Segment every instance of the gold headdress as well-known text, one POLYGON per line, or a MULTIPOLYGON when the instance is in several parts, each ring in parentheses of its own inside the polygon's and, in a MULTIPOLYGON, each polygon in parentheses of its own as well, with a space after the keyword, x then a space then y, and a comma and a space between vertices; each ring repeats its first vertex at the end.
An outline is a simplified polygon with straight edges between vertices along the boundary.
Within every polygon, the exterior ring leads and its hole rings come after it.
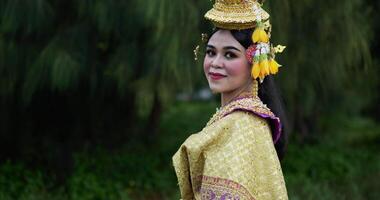
POLYGON ((209 20, 218 28, 230 30, 254 29, 252 36, 252 40, 253 44, 247 50, 246 55, 252 66, 251 76, 255 79, 259 78, 261 82, 264 80, 265 76, 277 73, 280 66, 275 60, 275 53, 281 53, 286 47, 279 45, 275 47, 269 42, 271 35, 271 25, 269 21, 270 16, 261 6, 258 0, 215 0, 214 7, 205 14, 205 18, 209 20))

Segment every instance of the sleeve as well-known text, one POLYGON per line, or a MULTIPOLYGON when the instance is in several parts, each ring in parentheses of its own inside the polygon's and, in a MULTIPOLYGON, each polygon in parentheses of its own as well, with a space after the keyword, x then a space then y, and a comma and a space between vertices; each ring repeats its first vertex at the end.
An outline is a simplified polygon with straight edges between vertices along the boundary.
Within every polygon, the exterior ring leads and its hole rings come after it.
POLYGON ((270 127, 265 120, 255 115, 242 112, 235 112, 228 116, 231 123, 230 127, 225 128, 225 134, 220 134, 221 138, 217 142, 204 151, 205 156, 205 160, 201 183, 201 187, 200 192, 203 199, 240 199, 269 200, 288 200, 287 193, 281 167, 272 140, 270 127))
POLYGON ((194 195, 192 189, 189 166, 190 166, 187 155, 186 149, 185 147, 181 147, 179 151, 177 152, 173 158, 173 162, 175 171, 178 178, 178 186, 179 186, 182 199, 186 200, 187 199, 193 199, 194 195))

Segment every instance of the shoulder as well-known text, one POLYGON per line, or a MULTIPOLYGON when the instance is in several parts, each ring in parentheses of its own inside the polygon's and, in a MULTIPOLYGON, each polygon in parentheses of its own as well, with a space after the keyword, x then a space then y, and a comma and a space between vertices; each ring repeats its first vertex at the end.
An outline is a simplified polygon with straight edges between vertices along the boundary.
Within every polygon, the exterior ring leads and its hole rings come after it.
POLYGON ((251 98, 244 98, 236 100, 225 107, 222 111, 218 113, 217 117, 213 117, 213 119, 209 121, 212 123, 221 119, 231 117, 233 114, 233 119, 237 118, 246 119, 240 121, 243 122, 249 121, 252 123, 246 123, 247 125, 256 129, 259 128, 263 128, 267 129, 269 126, 271 131, 274 143, 276 143, 280 137, 282 130, 282 126, 280 120, 258 97, 253 97, 251 98), (241 113, 247 114, 243 117, 241 113))
POLYGON ((268 122, 266 119, 259 116, 251 112, 247 111, 236 111, 232 113, 223 118, 221 121, 225 121, 225 123, 227 123, 230 130, 230 134, 235 135, 235 134, 244 135, 269 134, 270 136, 271 130, 268 122))
POLYGON ((200 133, 206 133, 223 131, 224 132, 230 130, 234 130, 244 128, 256 129, 257 128, 269 127, 268 122, 265 118, 259 116, 252 112, 243 110, 236 110, 232 112, 216 121, 211 124, 207 125, 200 133))
POLYGON ((229 121, 231 122, 230 125, 235 126, 247 126, 251 128, 266 127, 268 126, 268 123, 266 119, 261 117, 250 111, 236 110, 223 118, 221 121, 229 121))
POLYGON ((267 120, 255 115, 250 112, 244 111, 236 111, 226 116, 212 124, 204 128, 199 132, 195 134, 190 135, 184 143, 188 147, 192 147, 196 146, 197 148, 208 144, 213 144, 217 141, 231 140, 229 138, 238 136, 247 135, 251 135, 252 133, 256 133, 264 131, 270 131, 270 129, 267 120))

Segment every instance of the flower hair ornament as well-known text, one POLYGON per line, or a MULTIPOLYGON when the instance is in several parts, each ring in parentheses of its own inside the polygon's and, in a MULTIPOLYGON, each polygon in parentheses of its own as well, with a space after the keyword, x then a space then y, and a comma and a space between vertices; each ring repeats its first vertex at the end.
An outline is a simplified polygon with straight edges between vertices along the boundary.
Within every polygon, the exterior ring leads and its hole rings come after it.
MULTIPOLYGON (((194 53, 194 60, 196 61, 198 60, 198 56, 200 49, 200 45, 197 45, 193 51, 194 53)), ((203 44, 206 44, 208 40, 208 35, 206 33, 202 33, 201 36, 201 40, 203 44)))
POLYGON ((251 75, 254 80, 259 79, 261 83, 267 75, 277 74, 281 65, 275 61, 275 53, 282 53, 286 47, 281 45, 274 46, 270 43, 271 31, 271 25, 269 21, 270 15, 263 9, 261 4, 264 1, 252 0, 215 0, 215 2, 212 9, 205 14, 205 18, 211 21, 218 28, 230 30, 236 30, 251 29, 253 30, 252 37, 252 44, 246 51, 246 56, 249 62, 252 66, 251 75))

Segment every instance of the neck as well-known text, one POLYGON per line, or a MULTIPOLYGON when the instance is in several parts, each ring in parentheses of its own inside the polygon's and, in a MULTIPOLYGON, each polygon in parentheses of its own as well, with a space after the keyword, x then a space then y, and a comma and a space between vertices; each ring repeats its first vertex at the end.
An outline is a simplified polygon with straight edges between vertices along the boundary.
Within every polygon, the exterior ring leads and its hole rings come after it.
POLYGON ((258 84, 256 80, 252 81, 249 81, 247 84, 240 88, 229 92, 222 93, 221 96, 221 105, 222 107, 226 105, 235 99, 240 97, 249 96, 257 96, 257 90, 258 84))

